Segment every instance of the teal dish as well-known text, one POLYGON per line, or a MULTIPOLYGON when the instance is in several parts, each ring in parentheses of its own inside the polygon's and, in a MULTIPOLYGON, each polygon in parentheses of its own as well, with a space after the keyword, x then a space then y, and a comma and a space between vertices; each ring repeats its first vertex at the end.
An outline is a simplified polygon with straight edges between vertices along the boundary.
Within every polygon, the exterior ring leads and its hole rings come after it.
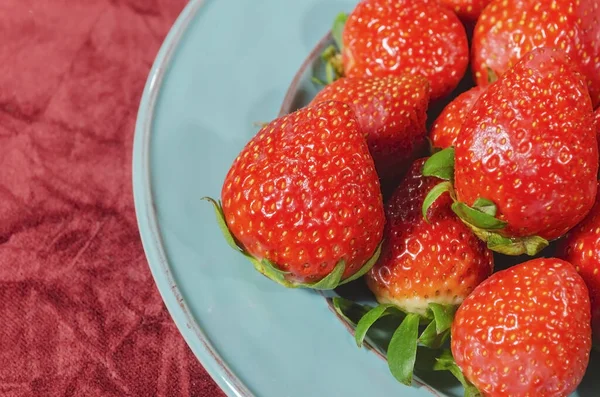
MULTIPOLYGON (((258 129, 252 124, 268 120, 306 104, 319 89, 309 79, 319 66, 318 55, 330 39, 323 36, 338 12, 352 10, 355 0, 258 1, 242 0, 236 2, 192 0, 181 14, 161 48, 151 72, 141 102, 136 129, 133 158, 133 185, 138 223, 149 265, 165 304, 189 346, 222 389, 231 396, 290 397, 321 396, 459 396, 462 392, 455 382, 437 374, 416 380, 412 388, 402 386, 391 376, 374 340, 375 349, 358 349, 348 328, 333 312, 323 294, 307 290, 287 290, 257 273, 249 262, 229 248, 219 232, 211 205, 200 200, 204 196, 219 197, 223 179, 233 159, 258 129)), ((580 388, 579 396, 596 396, 599 384, 588 376, 580 388)), ((360 282, 336 292, 346 295, 361 294, 360 282)))

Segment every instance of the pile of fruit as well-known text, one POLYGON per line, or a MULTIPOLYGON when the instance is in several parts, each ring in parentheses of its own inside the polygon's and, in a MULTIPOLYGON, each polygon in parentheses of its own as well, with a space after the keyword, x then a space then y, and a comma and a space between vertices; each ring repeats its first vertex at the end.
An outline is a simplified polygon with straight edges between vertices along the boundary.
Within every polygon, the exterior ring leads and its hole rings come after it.
MULTIPOLYGON (((450 370, 462 383, 468 396, 567 396, 577 388, 586 370, 594 337, 600 342, 600 204, 596 200, 599 160, 597 136, 600 126, 600 76, 600 0, 362 0, 350 14, 338 17, 331 32, 335 43, 322 54, 326 72, 324 87, 308 106, 266 124, 237 156, 224 182, 220 201, 213 201, 220 226, 229 244, 250 260, 258 271, 281 285, 292 288, 333 289, 362 277, 381 305, 368 310, 355 324, 355 338, 360 347, 372 326, 383 316, 396 315, 403 319, 389 340, 387 357, 392 375, 410 385, 420 348, 437 352, 435 370, 450 370), (494 272, 494 261, 505 255, 538 256, 499 271, 494 272), (476 85, 464 90, 456 88, 471 74, 476 85), (447 104, 433 121, 430 109, 447 104)), ((344 301, 335 301, 343 315, 344 301)))

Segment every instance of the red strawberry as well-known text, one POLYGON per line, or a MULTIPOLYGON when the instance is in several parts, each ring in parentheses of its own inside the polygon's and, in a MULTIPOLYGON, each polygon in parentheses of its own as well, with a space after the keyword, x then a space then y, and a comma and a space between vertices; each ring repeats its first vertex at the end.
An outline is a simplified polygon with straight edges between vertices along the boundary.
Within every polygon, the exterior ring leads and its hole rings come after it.
POLYGON ((447 340, 456 306, 481 282, 493 271, 493 255, 452 212, 450 205, 451 201, 448 194, 444 194, 430 206, 427 213, 428 221, 423 220, 421 209, 428 190, 440 182, 437 178, 422 176, 422 169, 425 159, 419 159, 412 165, 407 175, 386 205, 387 224, 384 233, 384 242, 379 260, 366 276, 367 284, 381 304, 365 313, 356 325, 355 336, 357 344, 361 346, 369 328, 381 317, 401 311, 407 313, 390 340, 387 352, 389 368, 396 379, 407 385, 411 385, 418 344, 437 349, 447 340), (419 325, 422 321, 430 323, 419 336, 419 325))
POLYGON ((455 360, 467 379, 487 397, 521 396, 544 397, 570 395, 581 381, 588 363, 591 346, 590 305, 586 286, 571 264, 558 259, 535 259, 496 273, 479 285, 458 309, 452 328, 452 338, 451 349, 455 360))
POLYGON ((467 68, 469 55, 468 43, 464 27, 456 15, 450 10, 434 2, 427 2, 407 0, 362 0, 347 19, 342 38, 343 43, 342 58, 345 75, 349 77, 382 76, 406 74, 420 74, 430 81, 432 99, 438 99, 450 93, 459 83, 467 68))
POLYGON ((400 76, 353 78, 342 78, 326 86, 314 99, 312 103, 317 103, 327 100, 341 101, 351 106, 356 114, 361 129, 367 136, 368 145, 384 189, 397 186, 398 180, 406 171, 423 145, 426 133, 426 122, 429 97, 429 86, 427 80, 420 76, 402 75, 400 76))
POLYGON ((485 7, 492 1, 490 0, 440 0, 440 3, 450 8, 460 17, 463 22, 468 23, 472 23, 476 21, 485 7))
POLYGON ((454 146, 459 132, 473 105, 485 90, 483 87, 475 87, 457 96, 450 104, 449 103, 435 121, 432 127, 430 134, 433 146, 440 148, 445 148, 454 146))
POLYGON ((507 71, 525 54, 535 48, 542 47, 554 47, 563 49, 586 77, 593 104, 600 104, 600 0, 554 0, 550 1, 528 0, 494 0, 482 13, 475 28, 472 46, 473 58, 473 68, 477 84, 484 85, 507 71))
POLYGON ((424 314, 431 302, 447 305, 458 305, 478 284, 489 276, 493 269, 493 257, 483 242, 477 239, 450 209, 451 200, 448 194, 442 195, 428 210, 428 222, 423 218, 421 210, 425 196, 431 188, 441 182, 438 178, 421 176, 421 172, 425 159, 416 161, 403 181, 385 207, 387 222, 384 233, 384 242, 379 260, 366 277, 368 284, 380 303, 391 303, 408 312, 424 314))
POLYGON ((592 324, 595 337, 600 342, 600 196, 597 195, 595 204, 586 219, 569 232, 565 238, 561 241, 557 250, 557 255, 575 266, 577 270, 584 280, 589 290, 592 312, 592 324))
POLYGON ((594 119, 596 126, 598 134, 599 136, 600 134, 600 108, 599 108, 595 111, 594 115, 594 119))
MULTIPOLYGON (((234 162, 224 182, 222 193, 222 213, 229 230, 245 254, 253 258, 258 270, 287 286, 313 286, 304 284, 321 280, 342 268, 343 273, 336 276, 338 281, 356 275, 375 253, 381 240, 384 224, 383 206, 378 178, 366 142, 350 107, 342 103, 330 101, 309 107, 275 120, 263 128, 246 146, 234 162)), ((336 287, 337 283, 327 282, 326 288, 336 287)))
POLYGON ((567 56, 558 50, 544 48, 532 51, 486 91, 474 105, 457 138, 455 158, 455 188, 458 201, 470 206, 477 205, 477 199, 491 200, 497 207, 497 218, 502 222, 491 226, 502 236, 516 238, 554 239, 561 236, 583 219, 592 207, 596 193, 596 177, 598 170, 598 155, 591 103, 585 82, 567 56))

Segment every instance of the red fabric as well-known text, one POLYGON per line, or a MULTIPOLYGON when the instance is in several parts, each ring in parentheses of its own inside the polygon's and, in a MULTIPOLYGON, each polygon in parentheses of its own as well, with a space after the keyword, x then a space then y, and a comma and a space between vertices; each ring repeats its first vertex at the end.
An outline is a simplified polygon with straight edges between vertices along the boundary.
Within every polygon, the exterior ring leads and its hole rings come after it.
POLYGON ((139 100, 152 61, 168 29, 186 2, 182 0, 0 0, 0 380, 0 396, 217 396, 222 395, 185 344, 164 307, 147 266, 136 225, 131 190, 131 156, 134 125, 139 100))

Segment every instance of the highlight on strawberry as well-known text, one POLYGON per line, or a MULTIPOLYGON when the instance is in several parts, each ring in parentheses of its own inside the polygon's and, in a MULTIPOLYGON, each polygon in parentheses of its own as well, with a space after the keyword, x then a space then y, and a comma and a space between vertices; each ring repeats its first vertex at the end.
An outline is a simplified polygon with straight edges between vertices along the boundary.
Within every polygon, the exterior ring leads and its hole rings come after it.
POLYGON ((486 85, 505 73, 531 50, 542 47, 554 47, 566 52, 574 66, 582 72, 589 89, 594 106, 600 104, 600 33, 600 3, 596 0, 493 0, 482 12, 475 27, 472 45, 472 66, 477 85, 486 85))
POLYGON ((485 91, 486 87, 478 87, 476 86, 462 93, 458 96, 444 108, 440 114, 436 119, 430 131, 430 138, 433 146, 437 148, 445 148, 452 147, 456 144, 456 140, 464 122, 469 114, 474 104, 485 91))
POLYGON ((392 192, 411 164, 425 147, 427 110, 429 103, 429 84, 424 77, 416 75, 398 75, 400 76, 374 77, 342 78, 324 87, 313 100, 312 104, 330 100, 343 102, 349 105, 354 111, 361 129, 366 136, 369 149, 374 161, 384 192, 392 192))
POLYGON ((440 182, 438 178, 421 176, 421 171, 425 158, 416 161, 385 207, 387 223, 384 232, 384 241, 380 257, 373 268, 366 275, 367 284, 380 304, 365 313, 356 325, 355 337, 357 345, 361 347, 368 331, 380 318, 391 315, 403 317, 402 321, 390 340, 387 357, 391 372, 402 383, 411 385, 418 345, 438 350, 447 341, 455 309, 475 288, 493 272, 493 256, 482 241, 473 235, 451 210, 451 200, 447 193, 429 207, 426 220, 420 215, 423 201, 429 189, 440 182))
POLYGON ((597 247, 600 247, 600 196, 597 194, 594 206, 586 218, 566 235, 559 243, 557 249, 557 256, 565 260, 574 265, 588 287, 590 297, 592 318, 592 325, 595 341, 600 344, 600 252, 597 247))
POLYGON ((223 183, 220 202, 212 199, 219 225, 229 245, 248 259, 261 274, 286 287, 329 290, 330 303, 340 318, 350 325, 358 348, 367 345, 386 357, 391 375, 407 386, 422 372, 450 371, 464 387, 465 396, 567 396, 580 386, 590 358, 593 332, 600 347, 600 197, 598 191, 600 109, 600 0, 425 0, 361 0, 349 15, 339 14, 331 30, 332 43, 315 62, 315 71, 325 62, 325 82, 315 79, 323 87, 307 106, 265 125, 237 156, 223 183), (476 87, 465 73, 470 54, 463 21, 469 29, 476 22, 471 51, 476 87), (535 256, 552 244, 552 257, 523 261, 520 254, 535 256), (424 159, 421 150, 429 138, 433 155, 424 159), (365 281, 337 288, 363 277, 365 281), (427 125, 434 121, 427 137, 427 125))
POLYGON ((443 98, 455 89, 466 71, 469 61, 469 48, 465 29, 454 12, 438 3, 406 0, 362 0, 348 16, 341 14, 335 21, 331 32, 337 47, 329 47, 322 56, 326 64, 328 83, 342 76, 351 77, 383 77, 392 75, 396 76, 405 74, 420 75, 428 79, 430 86, 432 100, 443 98))
POLYGON ((360 277, 370 269, 378 258, 385 219, 379 182, 368 147, 351 107, 340 102, 328 101, 302 109, 273 121, 259 131, 235 160, 225 179, 221 195, 222 203, 212 200, 221 229, 230 246, 248 258, 260 273, 287 287, 300 287, 318 289, 331 289, 360 277))
POLYGON ((543 258, 529 261, 496 273, 480 284, 458 309, 452 327, 451 351, 457 365, 468 382, 472 383, 484 396, 569 396, 581 382, 588 364, 591 348, 590 304, 586 285, 571 264, 556 258, 543 258))
POLYGON ((449 191, 454 201, 452 209, 492 250, 508 255, 535 254, 579 223, 589 212, 594 202, 598 169, 598 150, 591 103, 585 80, 565 53, 555 49, 541 48, 529 53, 485 92, 475 104, 460 131, 455 148, 449 148, 432 156, 423 169, 424 175, 435 176, 447 180, 432 190, 425 201, 424 210, 444 192, 449 191))

